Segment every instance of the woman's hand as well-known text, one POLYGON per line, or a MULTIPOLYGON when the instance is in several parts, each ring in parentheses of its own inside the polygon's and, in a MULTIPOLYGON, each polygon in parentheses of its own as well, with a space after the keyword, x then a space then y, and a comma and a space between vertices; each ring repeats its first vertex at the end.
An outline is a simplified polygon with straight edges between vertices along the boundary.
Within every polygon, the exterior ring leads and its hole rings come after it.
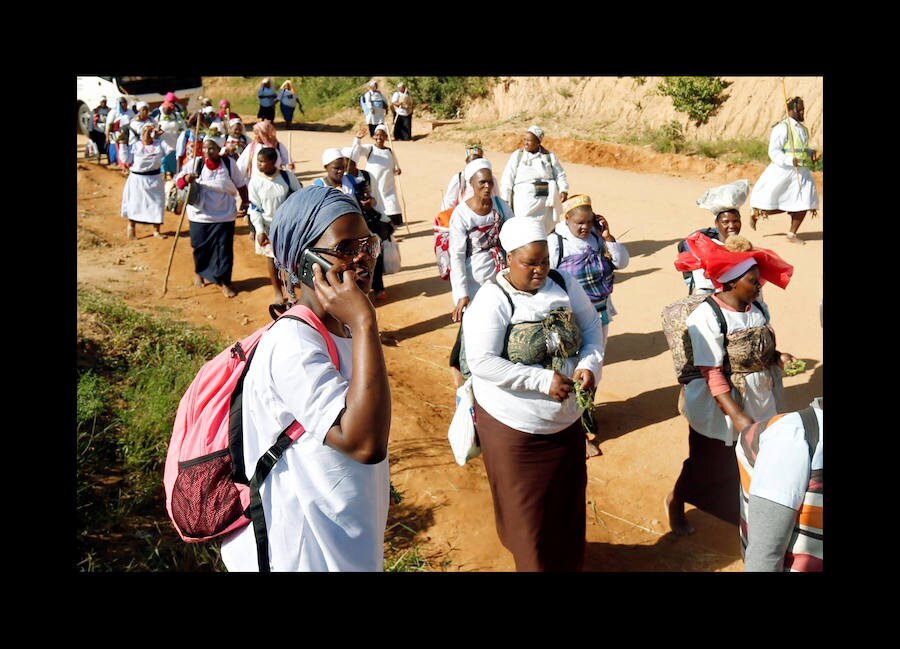
POLYGON ((356 138, 361 139, 363 139, 368 133, 368 129, 366 128, 361 128, 356 134, 356 138))
POLYGON ((549 392, 549 396, 554 399, 561 402, 567 398, 574 389, 574 381, 571 379, 556 371, 554 373, 549 392))
POLYGON ((790 362, 795 360, 795 358, 791 353, 782 352, 778 354, 778 359, 777 363, 779 367, 783 370, 786 364, 790 362))
POLYGON ((269 240, 265 232, 259 232, 256 237, 256 241, 258 242, 260 246, 264 246, 268 244, 269 240))
POLYGON ((462 318, 464 310, 465 310, 469 303, 469 298, 466 296, 459 299, 455 308, 451 314, 452 322, 460 322, 462 318))
POLYGON ((743 431, 748 427, 754 423, 754 420, 748 416, 742 411, 736 413, 731 417, 735 431, 739 433, 743 431))
POLYGON ((326 311, 342 323, 346 323, 353 330, 375 322, 375 313, 374 306, 367 296, 356 284, 357 278, 356 271, 339 262, 333 265, 324 275, 320 264, 314 263, 313 268, 315 294, 319 302, 326 311), (343 277, 338 277, 341 272, 343 277))
POLYGON ((573 381, 581 381, 581 388, 584 390, 591 390, 594 386, 594 375, 590 370, 584 369, 576 369, 573 375, 573 381))
POLYGON ((595 214, 595 222, 602 238, 607 241, 616 242, 615 238, 611 234, 608 223, 605 216, 595 214))

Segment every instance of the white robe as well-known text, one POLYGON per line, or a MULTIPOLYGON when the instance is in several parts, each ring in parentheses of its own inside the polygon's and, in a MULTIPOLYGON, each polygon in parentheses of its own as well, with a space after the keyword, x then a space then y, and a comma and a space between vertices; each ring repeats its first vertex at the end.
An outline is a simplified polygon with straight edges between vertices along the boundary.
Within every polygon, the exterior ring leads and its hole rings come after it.
POLYGON ((544 154, 539 152, 531 153, 520 149, 513 152, 504 169, 500 183, 500 196, 510 204, 516 216, 526 216, 541 219, 546 233, 552 231, 562 212, 559 196, 563 192, 568 193, 569 189, 566 173, 555 154, 551 152, 544 154), (533 184, 535 180, 549 181, 549 196, 536 198, 533 184))
MULTIPOLYGON (((133 221, 160 225, 164 222, 165 184, 161 172, 154 175, 142 175, 138 173, 129 173, 123 189, 121 215, 133 221)), ((141 142, 136 142, 130 146, 130 155, 133 161, 131 168, 131 172, 145 172, 160 168, 163 158, 174 150, 163 139, 154 144, 146 145, 141 142)))
POLYGON ((397 192, 394 170, 396 165, 392 151, 388 148, 380 149, 373 145, 362 144, 358 138, 354 136, 350 157, 352 158, 358 151, 360 159, 365 158, 364 169, 370 173, 378 188, 379 201, 383 200, 378 209, 386 215, 402 214, 402 210, 397 192))
MULTIPOLYGON (((762 173, 751 191, 750 200, 750 207, 763 210, 781 210, 787 212, 799 212, 818 209, 819 199, 815 182, 808 167, 797 167, 795 172, 791 156, 786 156, 782 149, 790 137, 787 127, 783 121, 773 127, 769 142, 768 152, 771 162, 762 173)), ((794 135, 800 138, 800 142, 795 142, 795 148, 808 148, 808 130, 801 124, 791 118, 795 126, 794 135)))

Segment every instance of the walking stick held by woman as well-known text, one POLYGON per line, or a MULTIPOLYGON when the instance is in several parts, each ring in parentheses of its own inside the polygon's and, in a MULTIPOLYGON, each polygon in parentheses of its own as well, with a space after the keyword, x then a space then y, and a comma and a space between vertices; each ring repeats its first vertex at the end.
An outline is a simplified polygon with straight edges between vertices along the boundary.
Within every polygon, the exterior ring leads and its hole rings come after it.
MULTIPOLYGON (((182 205, 179 223, 174 236, 164 280, 164 284, 161 297, 165 297, 167 290, 167 283, 171 268, 175 252, 176 245, 179 238, 181 229, 186 211, 187 199, 186 195, 182 205)), ((195 125, 193 141, 191 143, 191 155, 188 164, 195 165, 197 139, 199 135, 200 113, 198 111, 195 125)))
POLYGON ((781 77, 781 82, 783 93, 787 121, 786 122, 786 126, 790 140, 792 152, 794 159, 793 165, 798 185, 798 195, 802 193, 802 188, 799 170, 796 163, 796 149, 793 135, 793 131, 790 126, 790 116, 787 104, 788 99, 786 90, 784 77, 781 77))

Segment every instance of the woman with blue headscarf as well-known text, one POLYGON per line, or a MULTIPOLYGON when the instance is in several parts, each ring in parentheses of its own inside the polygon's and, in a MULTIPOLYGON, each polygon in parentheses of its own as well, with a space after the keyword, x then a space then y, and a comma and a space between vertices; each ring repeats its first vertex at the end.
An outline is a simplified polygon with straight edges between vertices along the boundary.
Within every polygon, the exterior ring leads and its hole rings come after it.
MULTIPOLYGON (((261 337, 244 380, 243 393, 244 456, 247 466, 253 466, 288 425, 298 420, 306 431, 288 448, 261 488, 269 548, 269 564, 272 571, 381 571, 390 486, 387 452, 391 413, 390 391, 374 308, 367 296, 380 244, 378 236, 370 233, 355 198, 331 187, 309 186, 292 193, 278 208, 269 233, 276 264, 293 285, 300 282, 303 251, 309 249, 333 265, 325 272, 319 263, 313 265, 313 278, 302 290, 299 303, 312 311, 328 331, 329 340, 303 321, 283 317, 261 337), (332 362, 329 347, 336 348, 339 364, 332 362)), ((221 555, 229 571, 258 571, 257 546, 252 524, 224 540, 221 555)))

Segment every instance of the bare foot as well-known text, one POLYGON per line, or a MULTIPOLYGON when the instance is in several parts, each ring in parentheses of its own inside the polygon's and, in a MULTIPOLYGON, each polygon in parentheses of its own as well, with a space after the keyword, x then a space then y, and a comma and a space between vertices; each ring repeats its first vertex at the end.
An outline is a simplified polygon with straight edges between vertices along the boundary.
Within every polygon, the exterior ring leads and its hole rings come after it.
POLYGON ((198 274, 195 277, 193 284, 195 287, 202 288, 210 283, 198 274))
POLYGON ((792 232, 788 232, 786 235, 788 242, 800 245, 806 245, 806 242, 802 239, 796 234, 792 232))
POLYGON ((586 438, 586 459, 597 456, 602 455, 602 451, 600 449, 597 445, 586 438))
POLYGON ((127 227, 127 237, 129 240, 133 240, 136 238, 135 231, 135 227, 133 224, 129 223, 127 227))
POLYGON ((672 531, 679 536, 685 536, 694 533, 695 529, 688 523, 684 513, 684 506, 682 502, 676 500, 673 493, 669 493, 664 501, 669 525, 672 531))
POLYGON ((167 237, 168 236, 164 234, 157 230, 158 231, 154 231, 153 237, 160 239, 166 239, 167 237))
POLYGON ((230 298, 236 296, 236 291, 228 284, 222 284, 221 287, 222 292, 225 297, 230 298))

